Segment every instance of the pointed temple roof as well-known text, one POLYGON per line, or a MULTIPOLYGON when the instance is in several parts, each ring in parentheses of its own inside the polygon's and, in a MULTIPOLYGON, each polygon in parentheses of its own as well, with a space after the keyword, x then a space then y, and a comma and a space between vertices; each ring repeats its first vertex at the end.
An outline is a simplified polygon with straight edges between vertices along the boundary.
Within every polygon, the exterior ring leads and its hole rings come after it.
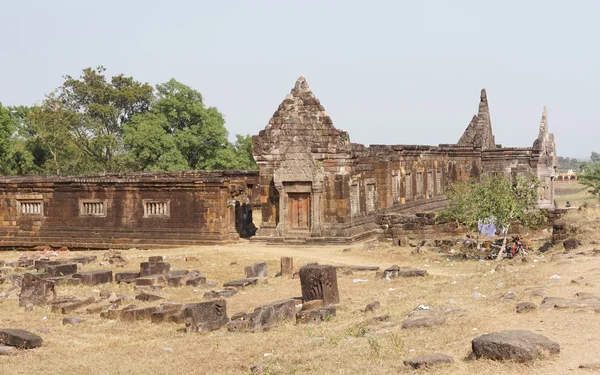
POLYGON ((459 140, 458 145, 471 146, 483 149, 491 149, 496 148, 495 140, 492 129, 486 90, 482 89, 481 91, 478 112, 472 119, 464 133, 459 140))

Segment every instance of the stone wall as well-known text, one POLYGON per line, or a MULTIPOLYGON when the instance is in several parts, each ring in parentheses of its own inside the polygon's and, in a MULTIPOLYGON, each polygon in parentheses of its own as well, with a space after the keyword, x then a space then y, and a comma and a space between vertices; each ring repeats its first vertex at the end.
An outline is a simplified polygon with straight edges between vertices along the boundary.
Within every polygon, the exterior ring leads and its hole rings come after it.
POLYGON ((7 177, 0 179, 0 247, 65 246, 72 248, 89 248, 174 246, 226 242, 238 239, 240 233, 254 233, 246 221, 252 221, 252 207, 258 206, 258 173, 245 171, 197 171, 170 173, 137 173, 90 175, 73 177, 53 176, 7 177))

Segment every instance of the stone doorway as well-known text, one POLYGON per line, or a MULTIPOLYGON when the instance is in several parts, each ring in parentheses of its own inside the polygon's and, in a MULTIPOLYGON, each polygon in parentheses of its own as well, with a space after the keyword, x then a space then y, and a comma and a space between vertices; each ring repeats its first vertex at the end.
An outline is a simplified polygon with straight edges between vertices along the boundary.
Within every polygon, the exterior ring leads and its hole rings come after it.
POLYGON ((311 206, 311 193, 288 193, 289 199, 289 221, 291 230, 306 231, 310 231, 310 218, 311 214, 310 210, 311 206))

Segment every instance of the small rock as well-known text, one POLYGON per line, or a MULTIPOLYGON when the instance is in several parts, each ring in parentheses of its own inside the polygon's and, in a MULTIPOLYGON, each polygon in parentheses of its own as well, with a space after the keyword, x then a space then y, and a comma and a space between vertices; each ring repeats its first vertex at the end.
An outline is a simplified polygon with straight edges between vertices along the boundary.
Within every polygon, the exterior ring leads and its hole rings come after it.
POLYGON ((508 299, 513 300, 516 298, 516 293, 514 292, 508 292, 502 295, 503 300, 504 299, 508 299))
POLYGON ((77 325, 81 324, 86 321, 86 320, 82 318, 73 317, 71 318, 63 318, 62 324, 65 325, 77 325))
POLYGON ((9 346, 13 346, 22 349, 29 349, 36 348, 41 346, 43 341, 41 337, 30 332, 24 330, 18 329, 0 329, 0 344, 9 346))
POLYGON ((426 367, 430 367, 441 364, 448 363, 452 363, 453 361, 451 357, 445 354, 435 353, 436 354, 431 354, 417 357, 408 359, 404 361, 404 365, 410 366, 415 369, 426 367))
POLYGON ((516 312, 519 313, 524 313, 532 311, 536 309, 537 309, 537 307, 535 303, 529 302, 521 302, 516 305, 516 312))
POLYGON ((380 303, 379 301, 375 301, 370 303, 365 307, 364 312, 372 312, 379 309, 380 307, 380 303))
POLYGON ((16 354, 16 350, 15 347, 9 346, 0 345, 0 356, 5 356, 12 355, 16 354))
POLYGON ((600 362, 594 362, 592 363, 587 363, 581 364, 580 363, 579 368, 583 369, 587 369, 600 370, 600 362))
POLYGON ((411 318, 403 322, 402 327, 404 329, 422 328, 445 324, 445 317, 429 316, 430 317, 411 318))

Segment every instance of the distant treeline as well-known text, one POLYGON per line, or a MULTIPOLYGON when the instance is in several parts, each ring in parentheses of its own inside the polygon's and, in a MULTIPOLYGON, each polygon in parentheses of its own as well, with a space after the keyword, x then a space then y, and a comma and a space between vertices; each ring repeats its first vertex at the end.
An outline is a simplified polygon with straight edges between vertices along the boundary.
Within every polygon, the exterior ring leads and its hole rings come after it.
POLYGON ((63 84, 45 98, 40 105, 4 107, 0 102, 0 174, 74 174, 104 172, 143 171, 170 171, 196 169, 255 169, 256 165, 252 157, 251 137, 247 135, 236 135, 236 142, 229 142, 223 115, 214 107, 208 107, 204 105, 201 93, 173 79, 153 87, 147 83, 142 83, 122 74, 109 78, 104 75, 105 67, 83 69, 80 78, 65 76, 63 84))
POLYGON ((582 160, 574 158, 564 157, 558 157, 558 169, 565 172, 569 170, 573 170, 573 172, 580 173, 584 172, 588 168, 592 165, 600 162, 600 154, 596 152, 592 152, 589 160, 582 160))

